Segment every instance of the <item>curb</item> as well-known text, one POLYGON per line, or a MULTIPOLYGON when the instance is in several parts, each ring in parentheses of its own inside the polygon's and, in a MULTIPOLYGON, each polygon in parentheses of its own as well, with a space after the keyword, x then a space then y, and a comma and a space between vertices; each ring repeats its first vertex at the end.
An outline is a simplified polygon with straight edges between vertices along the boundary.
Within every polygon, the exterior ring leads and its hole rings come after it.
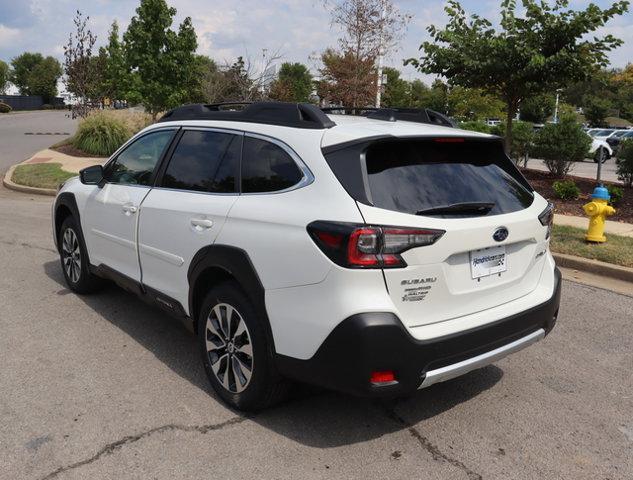
POLYGON ((51 196, 56 196, 57 192, 53 189, 40 188, 27 186, 14 183, 11 179, 15 169, 19 164, 10 167, 6 173, 3 178, 3 184, 6 188, 24 193, 44 195, 51 196))
POLYGON ((603 262, 570 255, 551 252, 558 266, 594 274, 633 283, 633 268, 624 267, 603 262))

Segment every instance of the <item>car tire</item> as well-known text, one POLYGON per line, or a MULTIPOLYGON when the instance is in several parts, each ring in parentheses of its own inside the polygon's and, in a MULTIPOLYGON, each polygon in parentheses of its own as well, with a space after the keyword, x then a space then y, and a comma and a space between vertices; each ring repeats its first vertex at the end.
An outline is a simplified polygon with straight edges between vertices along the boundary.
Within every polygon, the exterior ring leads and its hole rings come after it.
POLYGON ((62 270, 65 280, 69 288, 76 293, 83 294, 91 293, 98 290, 103 285, 103 280, 90 272, 88 257, 80 228, 74 218, 71 216, 65 219, 62 224, 60 229, 58 238, 60 258, 62 270))
POLYGON ((284 398, 288 389, 288 382, 277 374, 274 362, 273 352, 262 321, 262 317, 237 283, 231 281, 220 284, 212 288, 204 299, 198 320, 198 340, 205 372, 214 390, 229 406, 242 411, 257 411, 271 406, 284 398))
POLYGON ((595 153, 594 156, 594 163, 597 163, 601 161, 602 163, 606 162, 607 159, 608 161, 609 156, 608 152, 605 148, 601 147, 599 147, 595 153))

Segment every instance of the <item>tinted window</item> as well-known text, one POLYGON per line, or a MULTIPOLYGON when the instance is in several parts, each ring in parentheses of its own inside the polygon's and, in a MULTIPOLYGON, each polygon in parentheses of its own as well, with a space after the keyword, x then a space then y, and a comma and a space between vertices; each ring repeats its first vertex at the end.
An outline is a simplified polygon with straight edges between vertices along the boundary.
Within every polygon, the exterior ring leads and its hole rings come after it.
POLYGON ((206 192, 223 193, 235 192, 235 181, 240 152, 241 136, 225 133, 206 131, 186 131, 181 137, 163 177, 162 187, 206 192))
POLYGON ((388 141, 375 143, 366 150, 366 163, 369 187, 372 201, 376 207, 414 214, 422 210, 460 203, 495 203, 488 215, 507 213, 523 209, 532 203, 533 195, 521 182, 520 176, 505 155, 500 144, 480 141, 448 142, 431 140, 388 141))
POLYGON ((276 144, 263 140, 246 136, 244 142, 242 161, 242 191, 246 193, 251 192, 269 192, 282 190, 296 185, 301 179, 303 174, 289 154, 276 144))
POLYGON ((162 131, 146 134, 131 144, 122 152, 118 156, 114 161, 109 164, 106 170, 105 177, 109 183, 136 185, 149 185, 153 171, 167 145, 169 144, 173 134, 173 130, 162 130, 162 131))

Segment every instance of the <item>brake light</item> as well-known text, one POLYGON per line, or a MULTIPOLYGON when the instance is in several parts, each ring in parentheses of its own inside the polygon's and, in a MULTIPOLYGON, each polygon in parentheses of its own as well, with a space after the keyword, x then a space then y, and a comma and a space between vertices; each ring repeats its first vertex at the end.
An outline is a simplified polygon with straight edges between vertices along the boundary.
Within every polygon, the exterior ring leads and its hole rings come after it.
POLYGON ((399 268, 406 267, 406 263, 400 254, 412 248, 430 245, 436 242, 445 232, 441 230, 422 229, 401 227, 367 226, 335 222, 318 221, 310 223, 307 228, 309 233, 317 245, 332 261, 341 266, 349 268, 399 268))
POLYGON ((437 143, 462 143, 466 142, 464 138, 456 137, 439 137, 441 138, 436 138, 433 140, 437 143))

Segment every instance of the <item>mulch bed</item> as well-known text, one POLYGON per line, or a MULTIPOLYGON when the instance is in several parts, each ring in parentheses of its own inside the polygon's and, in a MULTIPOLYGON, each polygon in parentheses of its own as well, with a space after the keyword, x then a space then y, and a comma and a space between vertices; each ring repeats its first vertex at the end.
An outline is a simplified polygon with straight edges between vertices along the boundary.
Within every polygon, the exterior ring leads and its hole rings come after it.
POLYGON ((77 148, 73 144, 68 143, 68 144, 55 145, 48 148, 70 156, 79 157, 87 157, 94 158, 97 156, 88 154, 77 148))
MULTIPOLYGON (((554 203, 556 213, 566 215, 585 216, 582 206, 591 200, 590 196, 596 185, 596 181, 590 179, 568 175, 565 179, 570 179, 574 181, 581 191, 580 197, 575 200, 563 200, 557 197, 552 187, 553 182, 559 180, 550 174, 546 172, 528 169, 522 169, 522 172, 536 191, 545 198, 554 203)), ((616 214, 608 219, 610 220, 629 223, 633 223, 633 189, 624 187, 620 184, 614 184, 623 189, 624 195, 621 201, 615 206, 616 210, 616 214)), ((603 182, 606 185, 615 183, 612 182, 603 182)))

